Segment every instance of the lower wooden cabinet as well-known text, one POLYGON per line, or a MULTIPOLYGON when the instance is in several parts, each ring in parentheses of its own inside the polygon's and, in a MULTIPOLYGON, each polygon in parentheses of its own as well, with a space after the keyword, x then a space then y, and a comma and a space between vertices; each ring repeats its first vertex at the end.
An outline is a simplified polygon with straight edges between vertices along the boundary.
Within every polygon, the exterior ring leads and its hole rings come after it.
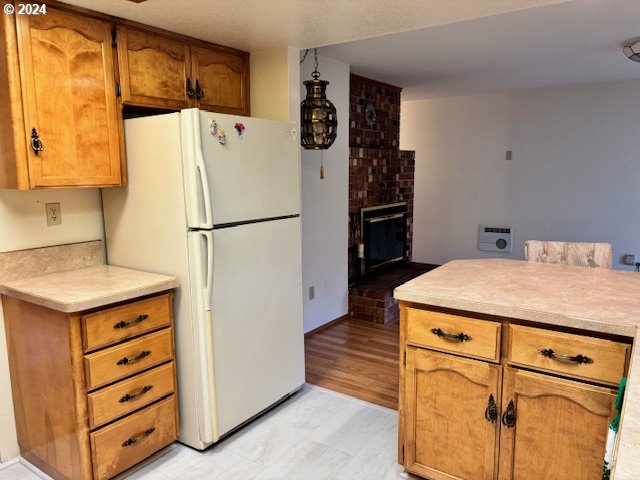
POLYGON ((505 367, 503 380, 504 384, 502 403, 502 412, 513 411, 513 426, 502 425, 500 448, 500 480, 530 480, 551 479, 574 480, 601 480, 608 425, 617 413, 614 408, 616 390, 593 386, 577 382, 505 367))
POLYGON ((490 480, 495 478, 498 439, 497 404, 500 399, 501 367, 482 362, 416 348, 409 346, 407 354, 405 405, 406 434, 405 441, 405 465, 408 470, 433 479, 467 479, 490 480))
POLYGON ((178 438, 178 428, 171 291, 143 299, 135 299, 124 304, 82 312, 66 313, 7 296, 2 296, 18 442, 22 456, 56 480, 106 480, 134 465, 178 438))
POLYGON ((624 375, 630 346, 625 343, 526 327, 501 328, 506 336, 518 331, 519 337, 509 336, 498 340, 505 346, 493 362, 476 359, 479 346, 473 344, 495 337, 495 321, 472 323, 464 315, 454 322, 453 315, 427 314, 427 310, 412 308, 401 302, 401 356, 399 422, 399 460, 409 472, 434 480, 601 480, 608 426, 617 413, 614 407, 617 389, 585 383, 582 378, 605 378, 599 372, 602 362, 624 375), (542 361, 541 372, 511 367, 524 364, 524 357, 533 368, 542 361), (430 334, 439 341, 446 330, 445 339, 453 345, 436 343, 430 334), (561 371, 572 378, 562 378, 547 372, 561 371), (459 341, 469 343, 463 348, 454 348, 459 341), (551 346, 557 350, 548 363, 551 346), (563 343, 564 336, 572 341, 563 343), (471 335, 470 324, 475 329, 471 335))

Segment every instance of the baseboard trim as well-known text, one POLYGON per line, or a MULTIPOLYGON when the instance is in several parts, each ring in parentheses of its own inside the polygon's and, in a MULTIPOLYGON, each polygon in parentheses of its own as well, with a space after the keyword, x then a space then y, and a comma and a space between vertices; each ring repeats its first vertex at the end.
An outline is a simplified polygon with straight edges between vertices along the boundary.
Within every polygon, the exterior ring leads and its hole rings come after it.
POLYGON ((0 462, 0 471, 11 466, 16 464, 20 462, 20 457, 14 457, 4 462, 0 462))
POLYGON ((349 318, 349 314, 348 313, 344 315, 326 323, 304 334, 305 339, 315 334, 335 325, 349 318))

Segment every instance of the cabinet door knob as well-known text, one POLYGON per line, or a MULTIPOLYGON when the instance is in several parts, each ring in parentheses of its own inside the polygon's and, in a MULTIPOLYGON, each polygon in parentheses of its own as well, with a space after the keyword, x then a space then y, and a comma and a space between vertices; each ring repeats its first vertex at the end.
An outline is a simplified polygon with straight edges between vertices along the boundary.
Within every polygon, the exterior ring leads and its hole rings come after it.
POLYGON ((187 78, 187 90, 186 90, 188 98, 193 98, 194 96, 194 90, 192 87, 190 78, 187 78))
POLYGON ((473 338, 463 332, 457 334, 453 334, 446 332, 439 328, 433 328, 431 331, 433 334, 444 339, 449 340, 462 342, 471 341, 473 338))
POLYGON ((35 155, 38 156, 40 152, 44 150, 44 146, 38 135, 36 128, 32 128, 31 137, 31 146, 33 150, 35 155))
POLYGON ((491 423, 495 423, 497 419, 498 415, 497 407, 495 401, 493 394, 489 395, 488 403, 487 407, 485 411, 485 419, 491 423))
POLYGON ((555 359, 561 361, 568 362, 572 362, 580 364, 590 364, 594 363, 593 359, 587 356, 580 354, 574 356, 570 355, 563 354, 557 353, 552 349, 542 349, 538 351, 542 355, 548 358, 555 359))
POLYGON ((204 92, 200 86, 199 80, 196 80, 196 98, 199 100, 203 98, 204 98, 204 92))
POLYGON ((502 416, 502 424, 509 428, 514 428, 516 421, 515 406, 513 400, 510 400, 506 409, 502 416))

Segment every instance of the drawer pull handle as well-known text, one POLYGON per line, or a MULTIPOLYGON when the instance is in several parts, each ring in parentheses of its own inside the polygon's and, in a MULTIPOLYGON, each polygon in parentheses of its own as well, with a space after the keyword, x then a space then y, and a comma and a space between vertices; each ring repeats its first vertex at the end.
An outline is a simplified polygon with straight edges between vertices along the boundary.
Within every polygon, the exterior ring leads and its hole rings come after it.
POLYGON ((591 364, 595 362, 592 358, 579 354, 574 356, 563 354, 556 353, 553 349, 542 349, 538 351, 543 356, 561 361, 568 362, 572 362, 580 364, 591 364))
POLYGON ((125 357, 121 359, 117 362, 117 365, 126 365, 138 362, 151 354, 151 351, 144 350, 146 351, 143 351, 139 354, 133 357, 125 357))
POLYGON ((113 327, 115 329, 119 329, 131 327, 135 325, 140 323, 148 318, 148 314, 142 314, 132 320, 117 322, 113 327))
POLYGON ((462 342, 471 341, 472 337, 462 332, 458 334, 452 334, 444 331, 439 328, 433 328, 431 331, 433 334, 444 339, 449 340, 462 342))
POLYGON ((497 408, 494 397, 491 393, 488 401, 488 405, 485 411, 485 419, 491 423, 495 423, 497 419, 498 415, 497 408))
POLYGON ((150 435, 155 431, 155 427, 152 427, 135 436, 128 439, 122 443, 122 447, 126 447, 138 444, 150 435))
POLYGON ((512 399, 508 404, 506 411, 502 414, 502 424, 508 428, 512 428, 515 426, 516 420, 515 407, 512 399))
POLYGON ((126 394, 120 398, 119 403, 123 403, 138 399, 140 397, 151 390, 153 387, 153 385, 145 385, 144 387, 136 392, 128 394, 126 394))

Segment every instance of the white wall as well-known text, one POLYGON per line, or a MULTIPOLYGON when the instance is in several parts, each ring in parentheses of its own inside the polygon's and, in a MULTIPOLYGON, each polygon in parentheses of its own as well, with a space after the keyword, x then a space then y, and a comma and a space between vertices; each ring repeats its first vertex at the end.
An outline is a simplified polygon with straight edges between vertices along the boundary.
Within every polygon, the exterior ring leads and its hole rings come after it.
MULTIPOLYGON (((104 239, 101 206, 99 191, 94 189, 88 190, 71 190, 25 191, 0 190, 0 252, 100 239, 104 239), (60 202, 62 213, 62 225, 47 227, 44 204, 49 202, 60 202)), ((13 407, 8 366, 3 316, 0 309, 0 463, 17 456, 19 452, 16 438, 13 407)))
POLYGON ((640 128, 640 82, 632 81, 537 89, 482 95, 402 102, 401 112, 401 149, 416 150, 416 161, 413 256, 415 261, 440 264, 456 258, 481 258, 495 256, 523 258, 523 243, 528 239, 539 239, 612 243, 614 248, 614 267, 621 268, 619 257, 626 253, 635 253, 640 261, 640 224, 637 220, 637 210, 640 203, 640 149, 638 145, 638 132, 640 128), (477 250, 478 224, 512 225, 514 232, 514 254, 489 254, 477 250), (513 150, 513 160, 505 161, 505 150, 513 150))
MULTIPOLYGON (((325 178, 320 180, 320 151, 302 150, 302 244, 303 266, 304 331, 307 332, 346 314, 348 309, 347 234, 348 223, 349 89, 350 65, 319 55, 319 69, 322 79, 331 82, 327 89, 327 97, 336 106, 338 121, 337 137, 333 145, 323 152, 325 178), (309 300, 309 286, 315 286, 315 299, 309 300)), ((305 97, 306 91, 302 81, 310 79, 313 68, 313 50, 300 67, 301 98, 305 97)))

